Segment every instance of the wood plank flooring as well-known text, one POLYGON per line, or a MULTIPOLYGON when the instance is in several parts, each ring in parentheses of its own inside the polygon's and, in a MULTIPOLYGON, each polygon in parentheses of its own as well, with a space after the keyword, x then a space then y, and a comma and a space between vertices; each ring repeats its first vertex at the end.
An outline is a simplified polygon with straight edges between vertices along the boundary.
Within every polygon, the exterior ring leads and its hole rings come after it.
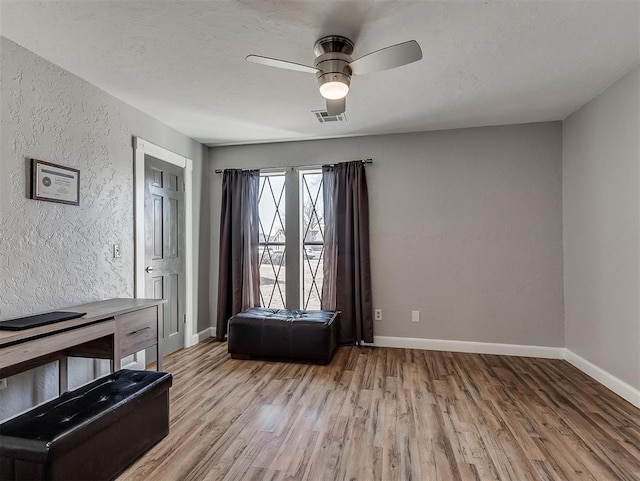
POLYGON ((188 481, 243 480, 391 480, 636 481, 640 480, 640 411, 564 361, 401 349, 341 347, 329 366, 233 360, 226 353, 226 344, 210 340, 188 350, 180 351, 166 358, 165 370, 175 375, 171 395, 171 430, 169 435, 120 476, 119 481, 146 480, 188 481))

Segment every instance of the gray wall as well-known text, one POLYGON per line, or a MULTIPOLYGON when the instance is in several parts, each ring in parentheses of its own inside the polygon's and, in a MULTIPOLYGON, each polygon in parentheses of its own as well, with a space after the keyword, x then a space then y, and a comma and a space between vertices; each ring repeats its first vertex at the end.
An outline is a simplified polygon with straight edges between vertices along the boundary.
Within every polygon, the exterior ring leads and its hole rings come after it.
POLYGON ((575 353, 634 387, 640 390, 640 68, 637 68, 564 121, 563 162, 564 256, 565 262, 564 282, 565 300, 566 347, 575 353))
MULTIPOLYGON (((208 213, 208 190, 202 188, 203 161, 207 148, 105 93, 92 85, 6 39, 1 37, 1 68, 0 223, 1 234, 0 261, 0 316, 6 318, 113 297, 132 297, 134 292, 133 161, 132 136, 138 136, 192 159, 194 163, 194 239, 196 292, 204 292, 196 301, 199 330, 209 325, 208 303, 199 301, 208 294, 209 251, 199 254, 202 238, 208 238, 208 221, 201 229, 197 221, 204 215, 201 211, 201 198, 205 199, 205 212, 208 213), (80 207, 27 199, 26 178, 28 174, 27 159, 31 157, 81 169, 80 207), (112 246, 115 242, 122 245, 122 259, 112 259, 112 246)), ((55 377, 52 365, 8 379, 9 388, 0 392, 0 420, 55 394, 55 377)), ((94 373, 91 363, 76 362, 73 366, 71 385, 85 381, 94 373)))
MULTIPOLYGON (((384 320, 375 322, 375 335, 553 346, 564 346, 563 319, 561 165, 562 143, 560 122, 289 143, 212 148, 210 169, 233 167, 275 167, 291 165, 316 165, 352 159, 373 157, 374 163, 367 170, 370 199, 372 268, 374 306, 383 309, 384 320), (421 310, 421 323, 411 323, 411 310, 421 310)), ((221 176, 211 175, 212 235, 212 292, 216 292, 221 176)), ((217 301, 212 295, 211 306, 217 301)))

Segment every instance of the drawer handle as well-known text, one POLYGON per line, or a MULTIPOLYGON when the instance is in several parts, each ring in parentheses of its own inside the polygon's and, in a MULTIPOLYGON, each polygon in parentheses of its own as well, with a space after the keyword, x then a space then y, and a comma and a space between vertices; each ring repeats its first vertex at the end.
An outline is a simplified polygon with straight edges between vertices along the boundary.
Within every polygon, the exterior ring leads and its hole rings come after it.
POLYGON ((134 335, 142 332, 146 330, 151 329, 151 327, 149 326, 143 328, 129 333, 129 335, 134 335))

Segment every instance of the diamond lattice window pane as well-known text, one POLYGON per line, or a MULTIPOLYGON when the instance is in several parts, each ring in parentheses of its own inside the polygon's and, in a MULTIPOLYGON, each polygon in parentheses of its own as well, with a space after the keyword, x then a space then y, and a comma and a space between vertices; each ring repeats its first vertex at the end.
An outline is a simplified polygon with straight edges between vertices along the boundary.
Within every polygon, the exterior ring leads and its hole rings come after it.
POLYGON ((270 175, 261 175, 259 194, 259 237, 260 245, 259 249, 260 265, 260 286, 261 306, 275 308, 285 308, 285 244, 286 240, 285 221, 285 179, 284 174, 270 175))
POLYGON ((324 215, 322 185, 322 173, 317 171, 303 173, 301 185, 302 197, 302 258, 302 309, 320 309, 320 302, 322 287, 324 251, 324 215))

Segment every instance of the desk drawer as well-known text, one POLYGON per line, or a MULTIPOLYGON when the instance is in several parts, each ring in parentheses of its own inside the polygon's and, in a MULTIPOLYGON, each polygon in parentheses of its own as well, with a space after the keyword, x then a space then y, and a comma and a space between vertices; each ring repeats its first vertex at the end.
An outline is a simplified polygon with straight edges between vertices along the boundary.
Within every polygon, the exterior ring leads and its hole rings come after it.
POLYGON ((116 317, 120 347, 120 356, 124 357, 144 349, 155 345, 157 341, 157 307, 152 307, 121 315, 116 317))

